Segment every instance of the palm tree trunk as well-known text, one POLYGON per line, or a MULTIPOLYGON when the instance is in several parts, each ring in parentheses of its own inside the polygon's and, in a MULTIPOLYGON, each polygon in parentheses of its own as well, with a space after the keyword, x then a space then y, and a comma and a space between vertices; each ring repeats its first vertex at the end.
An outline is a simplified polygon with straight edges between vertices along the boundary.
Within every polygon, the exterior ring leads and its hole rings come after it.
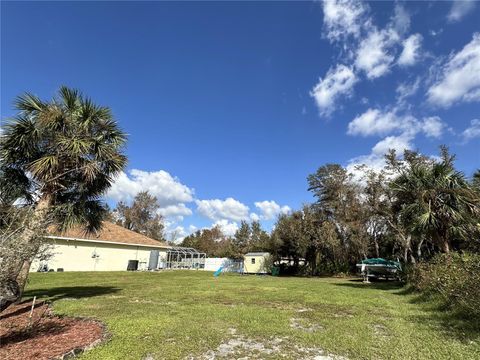
POLYGON ((38 237, 47 224, 47 212, 51 202, 50 196, 43 196, 37 204, 30 220, 28 224, 19 236, 19 246, 27 250, 23 253, 26 255, 22 258, 17 260, 14 270, 12 274, 12 279, 18 284, 19 292, 18 297, 15 302, 17 302, 21 300, 28 277, 31 264, 33 260, 38 253, 43 242, 38 237))

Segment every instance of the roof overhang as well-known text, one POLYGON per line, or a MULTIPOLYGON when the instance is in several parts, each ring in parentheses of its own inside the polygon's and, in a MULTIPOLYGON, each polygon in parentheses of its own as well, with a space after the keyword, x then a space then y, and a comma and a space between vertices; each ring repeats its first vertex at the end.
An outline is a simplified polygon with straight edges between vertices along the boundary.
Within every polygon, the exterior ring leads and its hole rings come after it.
POLYGON ((70 241, 75 241, 90 242, 95 243, 112 244, 128 246, 141 247, 153 248, 166 249, 170 249, 171 247, 172 246, 164 245, 151 245, 141 244, 129 243, 119 242, 100 240, 96 240, 80 238, 76 238, 57 236, 53 235, 51 236, 45 236, 45 238, 52 239, 56 239, 70 241))

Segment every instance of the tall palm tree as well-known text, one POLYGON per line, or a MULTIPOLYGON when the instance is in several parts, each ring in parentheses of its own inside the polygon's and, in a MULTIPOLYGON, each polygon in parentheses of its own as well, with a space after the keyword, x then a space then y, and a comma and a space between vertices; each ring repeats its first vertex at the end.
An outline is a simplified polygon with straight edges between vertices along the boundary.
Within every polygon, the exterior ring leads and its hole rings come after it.
MULTIPOLYGON (((109 108, 97 105, 78 91, 62 86, 52 101, 45 101, 27 92, 16 99, 15 104, 18 114, 3 127, 4 131, 0 139, 0 160, 2 168, 1 174, 10 177, 5 181, 0 181, 0 184, 15 183, 24 188, 23 193, 33 194, 33 214, 25 227, 18 235, 18 246, 30 246, 39 230, 52 223, 61 228, 66 228, 75 224, 83 224, 87 232, 99 229, 105 208, 100 198, 110 186, 113 179, 126 166, 126 158, 122 152, 127 137, 118 127, 109 108)), ((23 258, 12 266, 12 275, 23 290, 32 258, 23 258)), ((5 194, 9 189, 0 189, 0 193, 5 194)))
POLYGON ((403 170, 401 174, 394 179, 390 185, 396 197, 395 206, 400 212, 400 216, 407 228, 418 235, 425 235, 445 253, 450 252, 452 241, 466 239, 469 233, 470 226, 480 215, 480 200, 477 194, 461 172, 456 171, 453 166, 453 158, 444 152, 442 162, 421 162, 415 163, 403 170))

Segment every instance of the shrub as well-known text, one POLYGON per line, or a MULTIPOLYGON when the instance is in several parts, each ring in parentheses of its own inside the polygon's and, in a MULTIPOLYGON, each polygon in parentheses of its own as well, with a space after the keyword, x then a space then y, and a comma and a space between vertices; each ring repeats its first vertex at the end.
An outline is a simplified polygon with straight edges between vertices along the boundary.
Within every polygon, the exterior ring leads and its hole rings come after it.
POLYGON ((429 262, 416 265, 408 274, 408 281, 415 289, 428 295, 439 296, 444 304, 453 309, 476 317, 480 317, 480 254, 464 253, 453 253, 449 255, 441 254, 436 256, 429 262))

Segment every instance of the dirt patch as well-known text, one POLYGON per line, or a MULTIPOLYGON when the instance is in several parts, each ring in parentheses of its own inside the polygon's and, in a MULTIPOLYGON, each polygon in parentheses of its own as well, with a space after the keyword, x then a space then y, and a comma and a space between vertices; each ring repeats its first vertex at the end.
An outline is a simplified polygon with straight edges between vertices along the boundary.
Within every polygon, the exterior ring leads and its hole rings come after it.
POLYGON ((300 318, 291 318, 290 321, 290 327, 294 329, 299 330, 306 332, 313 332, 321 330, 323 330, 323 326, 319 324, 313 323, 306 319, 300 318))
POLYGON ((296 310, 297 313, 301 313, 310 312, 314 310, 310 308, 309 308, 300 308, 296 310))
POLYGON ((189 355, 185 360, 207 360, 234 359, 238 360, 257 359, 271 359, 294 358, 308 360, 347 360, 346 358, 327 353, 319 348, 294 345, 288 337, 272 337, 266 340, 249 338, 238 334, 235 329, 229 329, 228 332, 232 337, 220 345, 216 349, 210 350, 200 355, 189 355))
POLYGON ((375 335, 384 336, 388 336, 389 334, 388 328, 385 326, 381 324, 375 324, 374 323, 373 328, 375 335))
POLYGON ((352 318, 355 316, 352 314, 347 312, 341 311, 338 312, 333 314, 333 317, 338 318, 352 318))
POLYGON ((31 301, 17 305, 11 306, 0 315, 0 359, 4 360, 31 359, 41 360, 54 359, 61 359, 64 355, 74 357, 83 351, 99 343, 106 338, 104 326, 95 320, 54 316, 47 304, 43 303, 36 304, 30 320, 31 301))

